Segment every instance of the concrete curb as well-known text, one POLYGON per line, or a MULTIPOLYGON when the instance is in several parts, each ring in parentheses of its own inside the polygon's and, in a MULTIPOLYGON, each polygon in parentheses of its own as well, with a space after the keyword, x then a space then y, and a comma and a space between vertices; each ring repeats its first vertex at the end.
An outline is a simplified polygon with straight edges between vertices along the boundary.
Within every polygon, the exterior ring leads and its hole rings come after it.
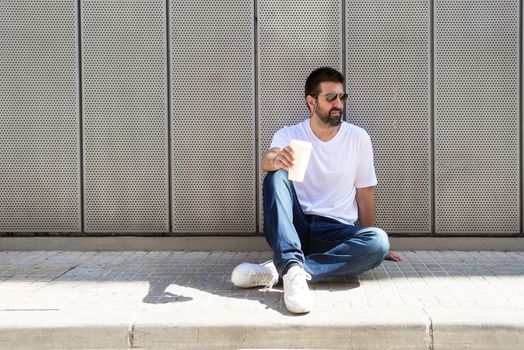
POLYGON ((133 322, 129 315, 110 313, 55 312, 51 311, 9 311, 0 313, 0 349, 79 349, 127 349, 129 344, 129 327, 133 322))
POLYGON ((174 320, 172 315, 144 313, 134 327, 134 346, 161 349, 192 349, 211 348, 215 349, 262 348, 305 349, 426 349, 426 333, 428 329, 427 318, 421 311, 404 310, 401 314, 393 310, 356 310, 353 315, 344 314, 341 310, 332 309, 315 311, 307 315, 300 316, 283 314, 270 310, 259 311, 255 313, 236 310, 220 310, 224 312, 214 317, 204 310, 185 314, 180 320, 174 320))
POLYGON ((251 349, 256 348, 307 349, 447 349, 469 348, 474 349, 513 349, 524 348, 524 310, 509 310, 436 309, 424 310, 402 309, 364 309, 354 309, 351 315, 344 314, 339 310, 320 310, 301 316, 282 314, 274 310, 259 310, 193 309, 174 314, 147 311, 130 314, 118 314, 62 312, 58 315, 52 311, 0 312, 0 348, 5 349, 69 349, 78 348, 101 349, 251 349))
POLYGON ((463 348, 492 350, 497 349, 503 350, 510 349, 524 349, 524 309, 509 310, 505 309, 501 310, 497 309, 430 309, 426 311, 431 316, 433 331, 433 349, 458 349, 463 348))

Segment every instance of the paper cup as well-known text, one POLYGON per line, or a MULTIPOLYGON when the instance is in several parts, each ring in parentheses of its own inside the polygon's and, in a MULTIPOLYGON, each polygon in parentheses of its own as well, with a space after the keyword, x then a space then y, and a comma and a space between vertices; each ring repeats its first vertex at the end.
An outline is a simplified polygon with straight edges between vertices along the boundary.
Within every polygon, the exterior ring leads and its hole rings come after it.
POLYGON ((290 145, 294 152, 294 166, 288 170, 288 179, 292 181, 298 182, 302 182, 304 178, 307 167, 313 146, 310 142, 295 140, 291 140, 290 145))

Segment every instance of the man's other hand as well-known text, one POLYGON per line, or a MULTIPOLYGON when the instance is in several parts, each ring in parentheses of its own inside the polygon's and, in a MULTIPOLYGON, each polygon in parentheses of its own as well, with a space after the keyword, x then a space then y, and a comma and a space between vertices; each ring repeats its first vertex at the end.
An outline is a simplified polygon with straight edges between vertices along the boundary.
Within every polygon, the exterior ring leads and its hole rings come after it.
POLYGON ((396 262, 402 261, 402 258, 397 254, 393 252, 389 251, 385 258, 383 259, 396 262))

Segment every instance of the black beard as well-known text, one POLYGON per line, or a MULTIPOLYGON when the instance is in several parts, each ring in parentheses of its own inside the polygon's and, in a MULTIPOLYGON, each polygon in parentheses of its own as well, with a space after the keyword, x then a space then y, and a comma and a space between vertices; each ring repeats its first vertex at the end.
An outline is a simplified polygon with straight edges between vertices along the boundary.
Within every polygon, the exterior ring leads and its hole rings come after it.
POLYGON ((337 126, 341 124, 342 122, 342 115, 343 111, 342 110, 337 108, 332 108, 327 114, 323 114, 316 111, 319 118, 324 124, 331 126, 337 126), (334 111, 340 111, 340 116, 335 117, 331 117, 330 114, 334 111))

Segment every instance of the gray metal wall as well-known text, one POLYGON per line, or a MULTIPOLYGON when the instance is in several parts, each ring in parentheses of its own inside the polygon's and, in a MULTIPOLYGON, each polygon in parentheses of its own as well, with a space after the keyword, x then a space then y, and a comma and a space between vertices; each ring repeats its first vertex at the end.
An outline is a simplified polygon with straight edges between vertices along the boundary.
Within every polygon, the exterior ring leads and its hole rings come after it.
POLYGON ((83 142, 84 228, 86 232, 164 232, 168 230, 168 187, 167 74, 165 2, 159 0, 113 1, 81 0, 82 117, 83 127, 83 142))
POLYGON ((74 1, 46 1, 19 0, 15 1, 0 1, 0 231, 24 232, 29 231, 50 231, 63 232, 81 230, 81 187, 79 103, 78 27, 77 6, 74 1))
POLYGON ((275 130, 307 118, 302 86, 308 73, 319 66, 330 65, 346 73, 349 98, 345 119, 365 128, 373 139, 379 184, 376 189, 377 224, 391 233, 425 235, 522 235, 521 151, 521 6, 518 0, 483 1, 479 0, 379 0, 269 1, 61 0, 52 1, 2 0, 0 4, 0 232, 70 232, 76 234, 255 234, 262 230, 260 157, 267 148, 275 130))
POLYGON ((171 103, 172 179, 172 232, 256 232, 255 175, 255 136, 254 31, 254 3, 240 0, 199 2, 174 0, 170 2, 171 103))
POLYGON ((431 140, 431 112, 430 99, 431 95, 430 32, 430 0, 417 1, 405 0, 394 1, 384 0, 369 1, 347 1, 346 10, 346 71, 349 100, 347 108, 347 120, 361 126, 368 131, 374 145, 375 163, 379 183, 376 189, 376 204, 377 224, 388 231, 418 233, 426 233, 432 231, 431 140))
POLYGON ((434 13, 435 27, 435 81, 434 107, 435 147, 435 196, 436 200, 435 227, 437 232, 445 234, 459 232, 472 234, 490 232, 519 233, 521 220, 520 171, 521 134, 520 130, 519 97, 519 1, 513 0, 495 1, 448 1, 436 0, 434 13))

